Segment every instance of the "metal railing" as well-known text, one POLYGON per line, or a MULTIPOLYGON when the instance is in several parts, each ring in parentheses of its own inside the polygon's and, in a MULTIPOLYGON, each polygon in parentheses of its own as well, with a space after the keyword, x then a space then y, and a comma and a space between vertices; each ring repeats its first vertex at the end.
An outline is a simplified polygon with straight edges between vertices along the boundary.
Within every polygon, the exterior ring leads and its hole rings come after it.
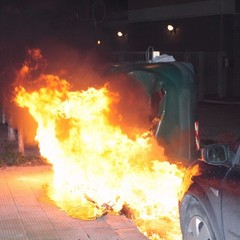
POLYGON ((121 63, 119 64, 126 63, 132 63, 147 62, 147 56, 146 52, 113 52, 112 55, 112 62, 115 63, 121 63))

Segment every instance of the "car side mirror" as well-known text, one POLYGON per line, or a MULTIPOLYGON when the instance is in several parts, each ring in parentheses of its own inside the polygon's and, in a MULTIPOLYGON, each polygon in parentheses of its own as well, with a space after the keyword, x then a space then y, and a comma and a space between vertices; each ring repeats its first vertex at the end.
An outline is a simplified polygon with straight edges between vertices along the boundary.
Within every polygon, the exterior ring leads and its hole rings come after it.
POLYGON ((221 144, 210 144, 212 145, 205 146, 202 150, 202 159, 206 161, 207 163, 214 164, 221 164, 226 162, 229 160, 230 152, 228 146, 221 144))

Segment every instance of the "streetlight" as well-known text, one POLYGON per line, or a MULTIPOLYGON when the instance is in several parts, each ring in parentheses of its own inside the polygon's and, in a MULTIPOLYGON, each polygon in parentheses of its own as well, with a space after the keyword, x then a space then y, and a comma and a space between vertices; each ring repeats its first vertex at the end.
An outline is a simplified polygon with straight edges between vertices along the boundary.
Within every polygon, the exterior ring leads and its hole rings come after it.
POLYGON ((174 29, 173 25, 169 24, 167 27, 168 31, 172 32, 174 29))
POLYGON ((117 37, 122 37, 123 35, 124 34, 120 31, 118 31, 117 35, 119 36, 117 37))
POLYGON ((167 24, 167 30, 171 33, 172 33, 176 34, 178 29, 179 29, 179 26, 175 25, 173 25, 169 24, 168 26, 167 24))

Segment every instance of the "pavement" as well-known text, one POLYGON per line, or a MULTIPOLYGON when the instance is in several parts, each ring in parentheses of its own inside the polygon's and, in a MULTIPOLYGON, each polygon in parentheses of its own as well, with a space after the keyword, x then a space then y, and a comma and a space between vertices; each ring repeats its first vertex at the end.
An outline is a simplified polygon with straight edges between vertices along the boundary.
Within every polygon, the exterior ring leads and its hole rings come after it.
POLYGON ((3 240, 146 240, 147 238, 140 232, 132 221, 123 215, 111 215, 109 214, 95 220, 89 221, 85 221, 73 218, 69 216, 65 212, 61 210, 48 199, 46 192, 46 187, 51 179, 53 173, 49 165, 41 166, 23 166, 1 167, 0 170, 0 212, 1 216, 0 221, 0 239, 3 240))

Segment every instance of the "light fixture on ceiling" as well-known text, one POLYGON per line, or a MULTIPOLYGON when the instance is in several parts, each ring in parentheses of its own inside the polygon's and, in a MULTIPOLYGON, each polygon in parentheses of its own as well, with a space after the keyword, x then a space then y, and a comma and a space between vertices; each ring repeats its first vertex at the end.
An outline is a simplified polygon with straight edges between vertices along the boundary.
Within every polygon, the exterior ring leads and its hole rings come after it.
POLYGON ((178 27, 171 24, 168 24, 167 26, 167 30, 171 33, 176 33, 178 28, 178 27))
POLYGON ((124 34, 120 31, 117 32, 118 37, 122 37, 123 35, 124 34))
POLYGON ((168 31, 170 31, 170 32, 174 30, 174 29, 173 25, 169 24, 167 27, 168 31))

